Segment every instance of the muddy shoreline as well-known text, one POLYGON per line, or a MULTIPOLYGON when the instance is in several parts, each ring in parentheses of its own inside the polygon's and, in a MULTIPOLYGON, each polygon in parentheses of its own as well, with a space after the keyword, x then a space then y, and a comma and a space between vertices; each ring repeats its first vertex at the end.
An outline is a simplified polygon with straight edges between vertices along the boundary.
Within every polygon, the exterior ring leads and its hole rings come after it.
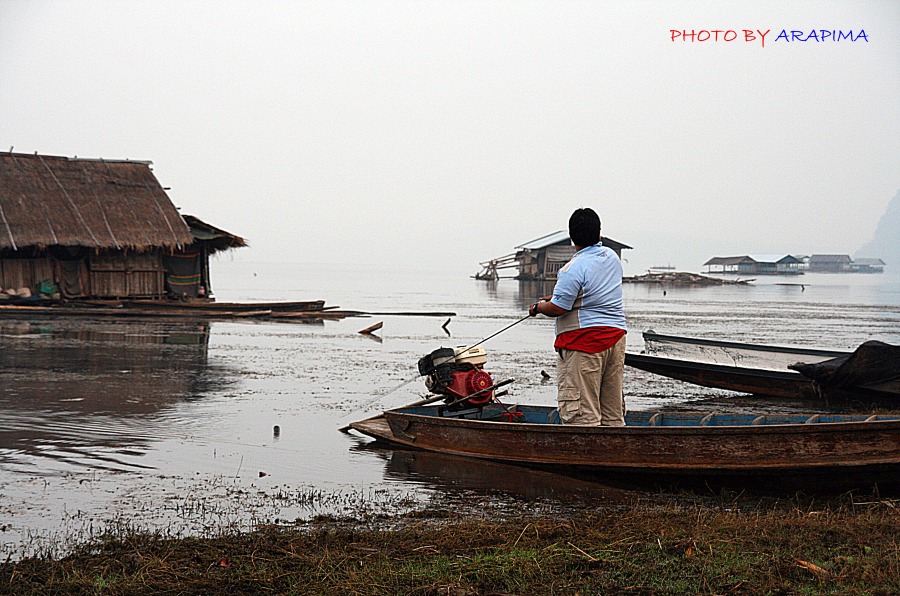
POLYGON ((899 503, 876 495, 852 495, 822 500, 797 495, 789 499, 751 498, 741 494, 721 493, 716 496, 646 496, 626 504, 573 511, 542 510, 535 507, 511 508, 493 503, 452 499, 400 515, 320 516, 304 522, 261 524, 245 533, 224 529, 216 536, 179 538, 127 529, 112 529, 82 544, 64 559, 41 556, 0 564, 0 592, 14 594, 61 592, 125 594, 140 593, 265 593, 447 594, 670 593, 846 593, 891 594, 900 590, 899 503))

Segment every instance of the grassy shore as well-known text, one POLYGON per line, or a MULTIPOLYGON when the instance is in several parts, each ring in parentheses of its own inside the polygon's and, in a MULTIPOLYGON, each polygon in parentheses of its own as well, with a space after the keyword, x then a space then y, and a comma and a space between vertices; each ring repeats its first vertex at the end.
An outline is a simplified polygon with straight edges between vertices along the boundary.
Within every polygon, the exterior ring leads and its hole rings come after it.
POLYGON ((263 526, 254 531, 203 539, 172 539, 145 533, 110 536, 79 547, 60 561, 37 557, 0 565, 0 593, 23 594, 73 593, 92 594, 268 594, 467 595, 618 594, 900 594, 900 502, 876 497, 864 499, 845 497, 820 502, 808 500, 726 500, 709 502, 681 499, 564 514, 491 511, 462 513, 454 507, 430 509, 398 517, 358 520, 323 517, 289 526, 263 526))

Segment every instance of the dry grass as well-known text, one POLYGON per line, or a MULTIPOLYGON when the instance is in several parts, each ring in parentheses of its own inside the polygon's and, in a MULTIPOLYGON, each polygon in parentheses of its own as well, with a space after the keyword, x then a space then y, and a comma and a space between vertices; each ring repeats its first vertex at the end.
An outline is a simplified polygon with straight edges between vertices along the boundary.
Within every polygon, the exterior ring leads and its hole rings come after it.
POLYGON ((0 593, 165 594, 314 594, 521 595, 634 593, 639 594, 900 594, 900 516, 893 501, 875 500, 862 505, 840 500, 818 505, 796 501, 743 505, 721 502, 717 505, 639 505, 559 516, 529 515, 495 520, 456 516, 454 511, 418 512, 387 530, 342 519, 325 518, 297 526, 265 526, 254 532, 211 539, 165 539, 155 535, 137 534, 83 546, 77 553, 58 561, 36 558, 0 565, 0 593))

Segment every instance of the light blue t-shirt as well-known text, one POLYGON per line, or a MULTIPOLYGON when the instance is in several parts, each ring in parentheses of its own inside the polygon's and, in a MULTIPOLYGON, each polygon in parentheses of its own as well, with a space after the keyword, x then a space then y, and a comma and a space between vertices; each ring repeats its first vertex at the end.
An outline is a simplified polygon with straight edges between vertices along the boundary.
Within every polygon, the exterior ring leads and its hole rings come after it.
POLYGON ((613 250, 599 243, 578 251, 566 265, 559 271, 551 302, 556 305, 571 312, 556 319, 556 335, 564 332, 598 326, 614 327, 627 331, 622 299, 622 268, 620 260, 613 250))

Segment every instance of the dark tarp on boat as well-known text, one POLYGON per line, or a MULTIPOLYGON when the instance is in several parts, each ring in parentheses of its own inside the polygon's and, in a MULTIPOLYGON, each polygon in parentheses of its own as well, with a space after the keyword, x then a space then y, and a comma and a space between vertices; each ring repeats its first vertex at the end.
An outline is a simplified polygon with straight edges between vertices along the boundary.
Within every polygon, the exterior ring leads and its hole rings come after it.
POLYGON ((812 364, 796 363, 788 367, 814 380, 823 387, 847 388, 900 379, 900 347, 878 341, 866 341, 850 354, 812 364))

